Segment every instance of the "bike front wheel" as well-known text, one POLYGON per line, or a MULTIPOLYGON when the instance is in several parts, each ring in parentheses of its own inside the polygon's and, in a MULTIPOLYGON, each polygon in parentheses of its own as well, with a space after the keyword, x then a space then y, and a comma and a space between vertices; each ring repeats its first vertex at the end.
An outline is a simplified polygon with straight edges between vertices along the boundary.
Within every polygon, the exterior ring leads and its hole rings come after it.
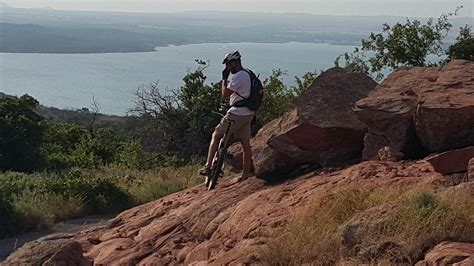
POLYGON ((224 148, 219 148, 218 152, 216 153, 215 158, 211 167, 211 173, 209 177, 209 183, 207 184, 208 188, 208 190, 213 190, 217 183, 217 181, 222 172, 222 169, 225 157, 226 149, 224 148))

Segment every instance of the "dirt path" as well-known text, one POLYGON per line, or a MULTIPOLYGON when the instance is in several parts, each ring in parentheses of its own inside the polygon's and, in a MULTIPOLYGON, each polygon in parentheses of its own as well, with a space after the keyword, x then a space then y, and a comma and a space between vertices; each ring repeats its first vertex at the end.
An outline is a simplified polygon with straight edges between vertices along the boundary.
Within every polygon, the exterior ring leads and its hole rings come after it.
POLYGON ((7 256, 27 242, 32 241, 39 238, 50 234, 61 233, 75 233, 92 227, 104 225, 107 221, 116 215, 104 215, 102 216, 90 216, 72 220, 64 221, 53 225, 48 229, 43 230, 34 232, 30 232, 18 235, 14 237, 5 239, 0 239, 0 262, 4 260, 7 256))

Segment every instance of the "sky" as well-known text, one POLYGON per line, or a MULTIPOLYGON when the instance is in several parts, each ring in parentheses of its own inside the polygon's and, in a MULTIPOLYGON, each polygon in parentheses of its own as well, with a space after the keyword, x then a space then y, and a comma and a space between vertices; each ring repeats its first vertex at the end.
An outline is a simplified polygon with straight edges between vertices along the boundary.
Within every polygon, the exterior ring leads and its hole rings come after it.
POLYGON ((114 0, 83 1, 73 0, 44 0, 40 1, 22 0, 0 0, 2 2, 14 7, 32 8, 47 7, 64 10, 90 10, 140 12, 174 12, 196 10, 248 11, 255 12, 277 12, 308 13, 326 15, 340 15, 385 16, 389 15, 398 16, 421 17, 439 17, 440 14, 452 11, 458 6, 462 5, 464 6, 459 15, 465 17, 473 17, 473 0, 351 0, 229 0, 114 0))

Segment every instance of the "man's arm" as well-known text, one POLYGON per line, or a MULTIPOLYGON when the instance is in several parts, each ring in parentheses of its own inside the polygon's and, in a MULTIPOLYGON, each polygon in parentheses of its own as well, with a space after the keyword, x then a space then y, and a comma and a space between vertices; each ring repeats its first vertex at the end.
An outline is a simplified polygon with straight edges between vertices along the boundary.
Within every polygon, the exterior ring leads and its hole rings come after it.
POLYGON ((226 97, 226 98, 230 97, 233 92, 232 90, 228 89, 228 82, 225 78, 225 80, 222 80, 221 85, 221 92, 222 96, 226 97))

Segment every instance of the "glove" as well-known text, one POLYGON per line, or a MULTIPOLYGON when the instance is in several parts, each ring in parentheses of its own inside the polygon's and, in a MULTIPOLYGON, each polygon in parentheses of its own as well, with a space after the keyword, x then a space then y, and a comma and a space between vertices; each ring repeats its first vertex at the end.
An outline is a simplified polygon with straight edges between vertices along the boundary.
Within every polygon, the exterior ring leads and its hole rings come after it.
POLYGON ((222 80, 227 80, 230 74, 230 70, 226 67, 222 72, 222 80))

